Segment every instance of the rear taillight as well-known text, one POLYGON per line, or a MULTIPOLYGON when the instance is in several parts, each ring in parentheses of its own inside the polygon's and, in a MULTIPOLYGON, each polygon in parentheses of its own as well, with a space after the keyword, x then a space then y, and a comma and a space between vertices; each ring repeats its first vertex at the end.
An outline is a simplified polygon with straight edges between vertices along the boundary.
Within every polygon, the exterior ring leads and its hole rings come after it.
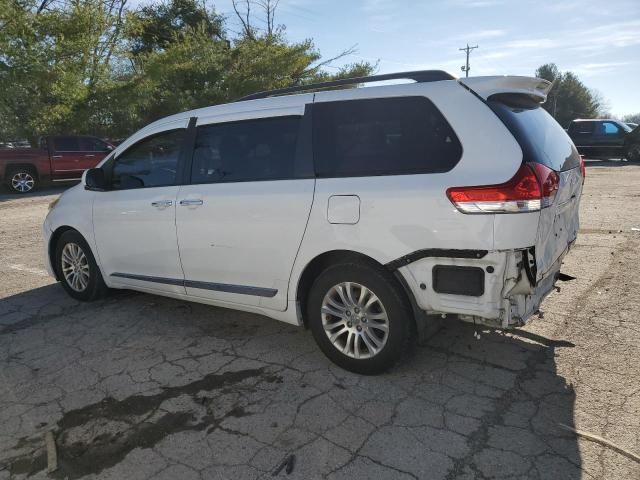
POLYGON ((551 169, 539 163, 529 163, 528 165, 533 169, 540 185, 542 194, 541 203, 542 209, 552 204, 559 187, 559 175, 551 169))
POLYGON ((586 177, 586 169, 585 165, 584 156, 582 155, 580 155, 580 164, 582 180, 583 183, 583 185, 586 177))
POLYGON ((556 172, 541 164, 535 163, 523 164, 512 179, 502 184, 481 186, 455 187, 447 189, 447 196, 460 212, 467 213, 516 213, 537 211, 552 204, 559 185, 559 178, 556 172))

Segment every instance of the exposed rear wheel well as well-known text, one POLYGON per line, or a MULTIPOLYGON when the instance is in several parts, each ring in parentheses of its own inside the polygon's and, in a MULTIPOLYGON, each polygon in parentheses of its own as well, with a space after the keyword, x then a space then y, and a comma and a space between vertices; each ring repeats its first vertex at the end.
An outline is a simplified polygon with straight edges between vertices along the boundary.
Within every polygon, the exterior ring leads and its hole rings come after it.
POLYGON ((62 226, 57 228, 51 236, 48 247, 48 254, 51 265, 54 273, 57 280, 60 280, 59 275, 58 269, 56 264, 55 259, 56 246, 60 237, 67 231, 78 231, 73 228, 68 226, 62 226))
POLYGON ((296 300, 299 306, 302 317, 303 325, 307 328, 308 315, 306 313, 307 302, 310 289, 318 275, 329 266, 338 264, 353 263, 366 264, 382 271, 388 274, 388 278, 390 283, 394 284, 405 297, 409 305, 413 304, 410 297, 411 293, 407 291, 405 286, 390 272, 381 264, 369 256, 357 252, 346 250, 334 250, 322 254, 314 258, 305 268, 299 280, 296 295, 296 300))

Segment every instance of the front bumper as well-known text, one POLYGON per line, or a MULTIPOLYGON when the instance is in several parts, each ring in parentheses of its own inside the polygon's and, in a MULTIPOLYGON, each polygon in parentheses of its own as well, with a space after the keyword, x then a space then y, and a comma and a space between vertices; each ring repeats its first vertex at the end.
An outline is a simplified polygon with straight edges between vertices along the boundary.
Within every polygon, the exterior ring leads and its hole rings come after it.
POLYGON ((50 245, 50 240, 53 233, 51 228, 47 216, 43 223, 42 229, 43 239, 42 252, 44 256, 44 261, 48 274, 56 279, 56 275, 52 266, 51 261, 49 245, 50 245))

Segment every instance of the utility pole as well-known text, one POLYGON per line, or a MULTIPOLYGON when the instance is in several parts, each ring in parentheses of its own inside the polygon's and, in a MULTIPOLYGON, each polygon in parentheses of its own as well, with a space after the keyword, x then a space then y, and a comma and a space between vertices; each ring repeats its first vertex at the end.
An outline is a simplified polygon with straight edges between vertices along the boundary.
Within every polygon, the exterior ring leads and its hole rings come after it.
POLYGON ((471 51, 479 47, 477 46, 479 45, 473 46, 469 46, 468 42, 466 48, 461 48, 458 50, 463 51, 466 53, 466 65, 462 66, 461 70, 465 72, 465 76, 468 77, 469 75, 470 66, 469 62, 469 58, 471 51))

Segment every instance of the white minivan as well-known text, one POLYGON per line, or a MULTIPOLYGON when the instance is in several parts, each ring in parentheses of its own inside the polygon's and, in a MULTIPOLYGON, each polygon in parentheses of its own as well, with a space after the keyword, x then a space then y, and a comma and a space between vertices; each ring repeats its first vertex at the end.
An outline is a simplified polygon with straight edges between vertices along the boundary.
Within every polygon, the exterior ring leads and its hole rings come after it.
POLYGON ((567 133, 541 108, 551 84, 543 79, 521 77, 478 77, 459 80, 442 71, 421 71, 336 81, 259 93, 236 102, 185 112, 156 121, 129 137, 96 168, 86 171, 82 183, 61 195, 43 222, 48 268, 74 299, 94 300, 112 289, 130 289, 263 314, 285 322, 310 328, 321 350, 339 366, 359 373, 378 373, 394 364, 424 322, 432 318, 457 319, 498 328, 520 327, 538 308, 559 277, 562 258, 576 239, 584 165, 567 133), (410 83, 354 88, 334 88, 395 79, 414 80, 410 83))

